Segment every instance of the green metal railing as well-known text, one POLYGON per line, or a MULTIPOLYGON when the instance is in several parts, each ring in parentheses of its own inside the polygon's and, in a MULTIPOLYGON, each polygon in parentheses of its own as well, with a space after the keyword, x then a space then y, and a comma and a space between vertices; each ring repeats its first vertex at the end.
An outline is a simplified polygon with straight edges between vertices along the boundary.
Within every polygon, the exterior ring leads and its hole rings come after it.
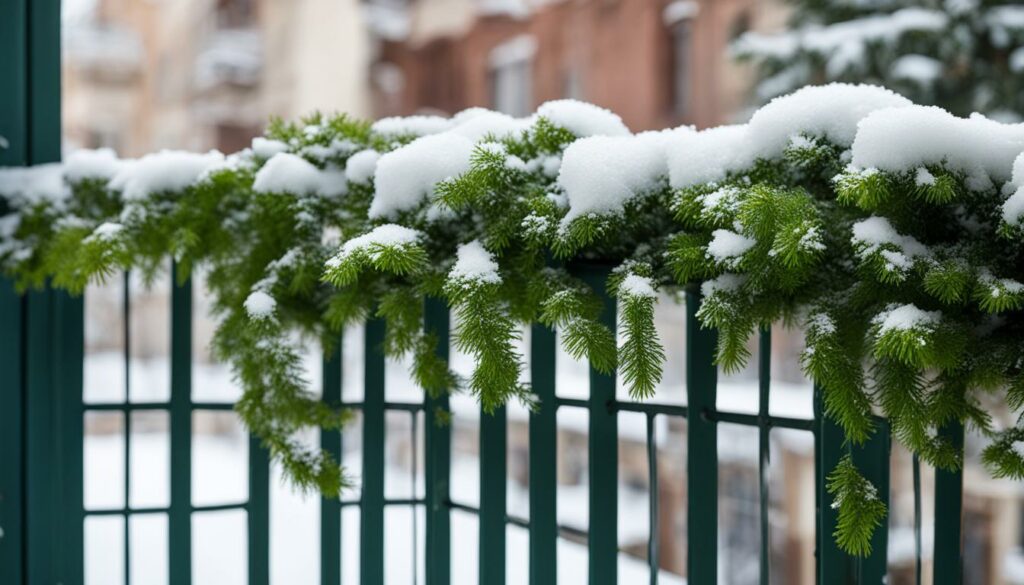
MULTIPOLYGON (((362 411, 362 489, 358 500, 320 501, 321 584, 341 584, 342 508, 357 507, 360 514, 360 583, 374 585, 385 582, 385 507, 424 508, 426 542, 413 541, 414 550, 423 552, 427 585, 448 585, 460 537, 450 526, 453 509, 479 516, 479 581, 488 585, 505 583, 507 525, 529 530, 529 578, 532 585, 556 584, 559 535, 587 540, 590 584, 616 584, 618 557, 618 413, 641 413, 646 419, 646 449, 650 490, 648 556, 652 583, 658 582, 660 542, 656 421, 663 416, 687 420, 687 575, 690 585, 710 585, 718 583, 718 423, 741 425, 758 430, 760 515, 760 582, 770 582, 769 471, 772 430, 791 429, 814 434, 817 521, 816 555, 818 583, 880 583, 886 572, 887 530, 877 530, 871 557, 857 561, 837 550, 832 535, 837 521, 825 490, 825 475, 848 450, 886 501, 889 495, 890 437, 884 424, 867 444, 854 448, 844 444, 841 430, 821 414, 821 399, 816 394, 814 418, 803 420, 769 415, 771 333, 760 333, 758 413, 754 414, 716 410, 715 332, 698 327, 699 292, 695 288, 686 295, 686 406, 616 400, 615 377, 590 370, 588 399, 559 397, 555 381, 556 333, 534 325, 530 337, 530 379, 542 407, 529 415, 529 520, 507 514, 507 412, 480 416, 480 504, 476 507, 450 498, 452 427, 437 424, 437 413, 448 409, 447 397, 406 403, 385 401, 384 322, 372 319, 365 326, 364 398, 358 402, 342 401, 341 348, 324 358, 323 398, 330 403, 362 411), (588 413, 589 519, 587 531, 557 523, 557 409, 583 409, 588 413), (409 413, 415 443, 418 417, 423 415, 425 496, 400 499, 384 497, 386 418, 388 411, 409 413)), ((247 513, 248 582, 263 585, 270 581, 269 462, 256 440, 250 439, 248 500, 216 506, 192 505, 192 413, 230 410, 231 404, 195 402, 191 397, 192 293, 190 284, 171 288, 170 397, 166 402, 135 403, 127 392, 124 401, 89 405, 82 401, 83 303, 60 292, 45 290, 18 296, 5 279, 0 289, 0 583, 14 585, 84 583, 84 523, 89 516, 112 515, 124 517, 126 548, 131 517, 167 514, 170 584, 191 584, 194 515, 231 509, 247 513), (112 510, 85 510, 83 499, 83 420, 88 412, 120 412, 125 422, 125 482, 130 481, 131 418, 135 412, 165 412, 170 426, 170 502, 166 507, 132 508, 126 494, 124 505, 112 510)), ((60 160, 59 0, 6 0, 0 3, 0 76, 13 90, 0 91, 0 132, 8 146, 0 149, 0 165, 20 166, 60 160)), ((963 565, 961 539, 962 473, 936 471, 934 561, 936 585, 960 584, 963 565)), ((441 302, 429 301, 424 326, 442 341, 436 351, 448 356, 449 312, 441 302)), ((922 556, 919 463, 913 462, 918 567, 922 556)), ((605 290, 606 269, 587 267, 578 274, 599 291, 605 290)), ((322 445, 340 457, 344 449, 340 432, 321 433, 322 445)), ((616 330, 614 302, 605 296, 604 324, 616 330)), ((963 445, 963 427, 950 426, 940 431, 957 445, 963 445)))

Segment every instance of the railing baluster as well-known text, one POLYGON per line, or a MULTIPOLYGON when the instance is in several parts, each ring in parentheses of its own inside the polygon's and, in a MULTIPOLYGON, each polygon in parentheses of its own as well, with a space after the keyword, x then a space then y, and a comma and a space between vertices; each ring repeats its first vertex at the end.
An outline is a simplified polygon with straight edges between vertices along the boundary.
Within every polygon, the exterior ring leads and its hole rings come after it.
MULTIPOLYGON (((321 498, 320 507, 320 585, 341 585, 341 511, 340 498, 335 498, 321 498)), ((326 404, 336 405, 342 401, 342 352, 345 341, 343 333, 339 338, 336 346, 329 355, 325 354, 322 363, 323 394, 322 399, 326 404)), ((320 445, 340 463, 342 455, 341 432, 321 430, 320 445)))
POLYGON ((531 386, 540 401, 539 410, 530 414, 529 437, 530 565, 530 585, 555 585, 557 581, 557 430, 557 411, 555 381, 556 337, 553 330, 541 325, 534 325, 531 330, 530 343, 531 386))
MULTIPOLYGON (((24 400, 22 390, 24 372, 23 367, 23 299, 15 290, 12 282, 0 276, 0 371, 5 372, 0 387, 0 433, 0 527, 5 532, 0 542, 0 583, 20 583, 24 581, 22 565, 24 551, 22 514, 24 509, 22 484, 23 450, 24 400)), ((10 13, 6 7, 0 7, 0 13, 10 13)))
POLYGON ((505 555, 506 531, 505 522, 507 510, 506 491, 507 413, 506 407, 501 407, 492 414, 481 412, 480 425, 480 503, 479 526, 480 535, 479 566, 479 583, 491 585, 503 585, 505 581, 505 555))
MULTIPOLYGON (((618 478, 618 431, 617 416, 614 406, 616 383, 615 373, 604 374, 591 367, 589 372, 590 380, 590 394, 588 402, 589 436, 588 462, 589 468, 589 584, 594 585, 615 584, 617 580, 618 542, 618 478)), ((610 329, 614 337, 617 331, 616 302, 606 293, 606 285, 610 270, 602 267, 584 267, 581 276, 602 300, 603 308, 600 318, 601 323, 610 329)))
POLYGON ((378 318, 371 318, 366 322, 365 337, 365 382, 363 412, 363 465, 361 499, 360 545, 361 549, 361 584, 366 585, 378 585, 384 582, 384 506, 385 392, 385 360, 383 349, 385 322, 378 318))
POLYGON ((169 583, 188 585, 192 578, 191 537, 191 450, 192 414, 191 410, 192 284, 190 280, 178 285, 176 266, 172 265, 171 288, 171 386, 170 409, 171 475, 170 479, 171 503, 168 521, 169 525, 169 583))
MULTIPOLYGON (((864 444, 853 448, 853 459, 860 472, 877 488, 877 496, 888 508, 890 504, 890 472, 891 434, 888 422, 882 419, 876 419, 875 433, 864 444)), ((887 574, 888 514, 880 526, 875 530, 871 542, 872 552, 867 558, 859 559, 859 575, 862 583, 881 583, 887 574)))
POLYGON ((700 585, 717 583, 718 498, 717 425, 706 414, 715 410, 717 389, 717 367, 713 364, 718 333, 710 329, 702 329, 696 315, 701 303, 701 296, 698 290, 689 290, 686 296, 687 315, 686 334, 686 377, 689 414, 687 422, 687 482, 688 500, 687 505, 688 583, 700 585))
MULTIPOLYGON (((446 585, 450 584, 451 540, 449 499, 451 444, 451 424, 439 422, 438 411, 446 412, 450 409, 448 396, 442 393, 438 398, 425 397, 425 445, 426 527, 425 560, 427 585, 446 585)), ((449 310, 442 300, 429 298, 425 306, 425 331, 437 338, 437 355, 447 361, 449 356, 450 320, 449 310)))
MULTIPOLYGON (((960 585, 963 577, 962 528, 963 473, 962 469, 954 471, 935 469, 935 507, 934 566, 934 585, 960 585)), ((964 426, 958 422, 944 424, 939 430, 939 435, 949 441, 954 447, 962 452, 964 441, 964 426)))
POLYGON ((248 514, 248 567, 249 585, 269 585, 269 562, 270 550, 269 533, 270 529, 269 512, 269 453, 262 445, 258 437, 251 435, 249 442, 249 499, 246 507, 248 514))
POLYGON ((659 558, 660 540, 659 498, 660 494, 658 476, 658 465, 655 426, 655 413, 647 413, 645 418, 646 424, 646 437, 648 476, 649 513, 648 555, 649 581, 651 585, 658 585, 660 568, 659 558))
POLYGON ((921 495, 921 481, 920 460, 918 454, 914 453, 912 457, 912 472, 914 507, 914 530, 915 552, 915 585, 921 585, 922 581, 922 555, 923 551, 922 542, 922 518, 921 495))
POLYGON ((759 427, 759 477, 760 499, 760 581, 761 585, 769 585, 771 554, 769 520, 770 499, 768 478, 770 458, 770 427, 768 423, 770 412, 771 341, 771 328, 762 328, 759 337, 759 427))
POLYGON ((831 505, 832 499, 827 490, 827 476, 836 466, 846 452, 844 445, 844 437, 842 429, 824 414, 822 390, 815 384, 814 393, 814 416, 818 424, 815 445, 816 504, 818 524, 816 534, 816 552, 818 571, 818 583, 824 585, 853 583, 853 568, 849 557, 838 548, 833 535, 836 529, 838 513, 831 505))

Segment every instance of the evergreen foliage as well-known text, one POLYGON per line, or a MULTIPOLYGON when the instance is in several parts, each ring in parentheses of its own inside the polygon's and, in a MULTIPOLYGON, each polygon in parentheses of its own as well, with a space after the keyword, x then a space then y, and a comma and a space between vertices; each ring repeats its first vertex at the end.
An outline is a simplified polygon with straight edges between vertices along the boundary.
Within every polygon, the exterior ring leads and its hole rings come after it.
MULTIPOLYGON (((219 323, 213 347, 246 389, 237 409, 298 486, 336 496, 348 481, 336 460, 295 440, 303 427, 339 428, 348 415, 312 396, 299 364, 299 343, 311 337, 332 348, 344 327, 374 316, 387 321, 383 350, 389 357, 412 356, 412 376, 427 393, 471 392, 489 412, 514 399, 535 406, 517 346, 522 328, 535 322, 557 329, 564 350, 604 373, 620 370, 633 398, 651 398, 661 378, 665 355, 654 323, 655 305, 698 283, 703 297, 698 319, 718 331, 717 365, 730 372, 749 360, 748 341, 758 329, 779 321, 798 324, 806 332, 805 371, 823 390, 824 410, 856 445, 875 433, 873 414, 887 417, 896 438, 932 465, 952 469, 962 465, 962 455, 935 431, 957 420, 991 438, 983 458, 996 476, 1024 477, 1023 426, 996 417, 1024 410, 1024 251, 1019 219, 1008 212, 1008 196, 1024 177, 1011 179, 1010 161, 989 164, 987 173, 965 167, 952 145, 934 160, 897 168, 856 167, 860 122, 873 111, 859 105, 852 116, 846 91, 889 104, 894 96, 877 88, 824 87, 783 98, 747 127, 619 137, 614 146, 636 159, 636 167, 591 169, 600 179, 582 192, 559 176, 581 138, 568 129, 580 125, 539 116, 519 121, 490 112, 464 111, 448 123, 444 164, 464 163, 462 172, 420 184, 437 159, 387 158, 418 141, 415 120, 371 124, 318 114, 294 124, 274 121, 254 149, 196 162, 187 182, 179 169, 141 177, 137 161, 46 193, 0 185, 11 212, 0 218, 0 264, 23 287, 52 284, 76 292, 123 269, 154 275, 172 255, 183 279, 200 266, 206 273, 219 323), (455 312, 454 344, 476 361, 473 373, 464 380, 436 355, 437 339, 423 331, 423 305, 428 298, 441 299, 455 312), (578 273, 583 265, 609 268, 607 291, 594 290, 578 273), (619 303, 617 332, 601 323, 605 293, 619 303), (601 195, 603 208, 578 213, 582 201, 601 195), (124 182, 156 187, 128 198, 124 182), (384 172, 397 172, 387 189, 377 187, 384 172)), ((830 476, 829 489, 840 512, 838 543, 851 554, 864 555, 886 509, 849 457, 830 476)))
POLYGON ((821 0, 791 0, 789 29, 779 34, 747 33, 740 37, 732 49, 742 59, 756 63, 761 79, 756 97, 763 102, 808 84, 833 81, 882 84, 920 104, 940 106, 961 117, 977 112, 1006 121, 1019 121, 1024 110, 1024 8, 1019 3, 1003 0, 887 0, 864 2, 821 0))

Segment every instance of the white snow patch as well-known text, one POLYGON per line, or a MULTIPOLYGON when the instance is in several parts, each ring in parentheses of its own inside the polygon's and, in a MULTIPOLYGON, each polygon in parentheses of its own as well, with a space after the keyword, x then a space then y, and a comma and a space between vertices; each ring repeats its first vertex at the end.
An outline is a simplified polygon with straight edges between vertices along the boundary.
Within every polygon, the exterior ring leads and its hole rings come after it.
POLYGON ((388 137, 411 136, 423 136, 440 133, 450 128, 451 120, 439 116, 425 115, 416 115, 413 116, 381 118, 371 126, 371 130, 376 133, 388 137))
POLYGON ((255 137, 252 141, 252 151, 257 157, 265 159, 272 159, 276 154, 287 152, 288 148, 287 144, 281 141, 259 137, 255 137))
POLYGON ((347 183, 343 172, 336 170, 321 170, 301 157, 288 153, 275 154, 257 173, 253 185, 253 190, 258 193, 270 193, 315 194, 327 197, 343 196, 347 191, 347 183))
POLYGON ((925 311, 920 309, 913 304, 905 304, 903 305, 891 305, 884 311, 875 316, 872 321, 878 328, 878 334, 883 335, 891 331, 905 331, 917 328, 930 328, 939 323, 941 319, 941 313, 937 311, 925 311))
POLYGON ((349 182, 360 184, 368 184, 373 177, 379 160, 381 155, 376 150, 370 149, 366 149, 355 153, 346 162, 345 174, 349 182))
POLYGON ((925 187, 934 185, 936 183, 936 179, 932 173, 925 167, 920 167, 916 170, 915 177, 915 184, 919 187, 925 187))
POLYGON ((1014 162, 1011 180, 1006 189, 1013 192, 1002 205, 1002 218, 1008 224, 1016 226, 1021 224, 1024 219, 1024 153, 1021 153, 1014 162))
POLYGON ((585 137, 598 135, 613 136, 622 136, 631 134, 620 117, 607 109, 588 103, 570 99, 563 99, 545 102, 537 109, 537 115, 546 119, 555 125, 566 129, 580 137, 585 137))
POLYGON ((967 173, 969 187, 986 188, 993 182, 1003 182, 1009 179, 1014 160, 1024 149, 1024 124, 1003 124, 975 114, 968 118, 959 118, 938 107, 913 106, 908 108, 880 110, 870 114, 861 122, 852 147, 852 167, 857 168, 875 168, 885 171, 904 171, 927 165, 943 165, 948 169, 967 173))
POLYGON ((943 73, 943 64, 936 59, 923 55, 909 54, 901 57, 893 63, 890 74, 893 78, 913 81, 923 85, 929 85, 941 77, 943 73))
POLYGON ((373 254, 373 248, 395 246, 403 246, 415 243, 421 238, 421 232, 396 224, 385 224, 375 228, 369 232, 345 242, 335 258, 341 260, 357 251, 366 250, 373 254))
POLYGON ((258 290, 251 293, 244 302, 244 306, 249 316, 255 319, 264 319, 272 316, 277 304, 274 298, 262 290, 258 290))
POLYGON ((736 260, 748 251, 756 244, 755 240, 729 230, 721 229, 717 229, 712 232, 712 240, 708 245, 708 255, 719 262, 728 262, 736 260))
POLYGON ((179 151, 165 150, 147 155, 134 161, 125 161, 110 182, 110 188, 122 191, 123 198, 128 201, 143 199, 155 193, 180 191, 196 183, 211 168, 224 163, 225 157, 219 152, 213 151, 203 154, 179 151))
POLYGON ((630 297, 639 298, 656 298, 656 293, 650 278, 641 276, 634 274, 630 274, 624 278, 619 287, 620 294, 630 297))
POLYGON ((860 121, 873 112, 884 109, 910 106, 912 102, 889 90, 875 86, 834 83, 822 86, 809 86, 775 99, 757 111, 746 125, 722 126, 691 134, 678 134, 669 150, 669 170, 672 187, 679 188, 723 179, 730 173, 749 168, 757 158, 771 159, 781 156, 795 136, 823 138, 839 146, 848 146, 854 143, 860 121))
POLYGON ((563 226, 579 217, 591 214, 618 213, 632 197, 655 188, 667 173, 665 147, 674 131, 648 132, 633 136, 592 136, 575 141, 564 151, 557 180, 568 198, 570 208, 563 221, 563 226))
POLYGON ((103 148, 94 150, 83 149, 72 152, 64 163, 64 176, 69 182, 76 183, 87 179, 102 180, 110 180, 120 169, 122 164, 113 150, 108 148, 103 148))
POLYGON ((375 173, 375 194, 369 210, 369 218, 393 218, 400 212, 414 209, 431 195, 436 185, 443 180, 456 177, 470 170, 470 159, 474 143, 464 136, 448 133, 420 137, 405 146, 380 156, 375 173))
POLYGON ((887 219, 883 217, 873 216, 853 224, 853 234, 852 241, 855 246, 860 246, 860 252, 862 257, 872 254, 882 245, 886 244, 893 245, 899 248, 902 254, 910 258, 923 257, 929 256, 928 248, 912 237, 899 234, 887 219))
POLYGON ((15 205, 20 202, 31 203, 46 201, 58 203, 64 200, 70 196, 70 190, 64 182, 63 177, 63 166, 59 163, 50 163, 28 167, 0 167, 0 195, 10 199, 15 205))
POLYGON ((498 284, 502 281, 498 271, 498 266, 490 252, 487 251, 479 240, 475 240, 459 247, 457 253, 457 259, 448 276, 452 280, 470 283, 489 284, 498 284))

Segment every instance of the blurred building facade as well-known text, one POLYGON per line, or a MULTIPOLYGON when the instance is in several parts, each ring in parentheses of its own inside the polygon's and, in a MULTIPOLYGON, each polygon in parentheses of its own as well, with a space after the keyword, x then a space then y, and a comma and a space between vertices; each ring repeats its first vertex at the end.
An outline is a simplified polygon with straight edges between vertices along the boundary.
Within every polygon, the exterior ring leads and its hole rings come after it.
POLYGON ((572 97, 601 105, 621 115, 632 131, 658 129, 685 123, 703 127, 730 122, 744 111, 752 79, 749 69, 729 58, 728 44, 738 35, 749 30, 776 30, 784 24, 786 11, 779 0, 412 0, 403 9, 393 8, 381 27, 384 39, 374 59, 372 72, 375 115, 398 115, 430 110, 452 113, 478 104, 513 115, 526 115, 546 100, 572 97))
POLYGON ((129 157, 164 148, 239 150, 260 133, 271 115, 294 119, 315 110, 369 114, 369 97, 365 80, 371 46, 370 34, 363 24, 359 0, 67 0, 64 12, 64 123, 68 147, 110 147, 129 157))

